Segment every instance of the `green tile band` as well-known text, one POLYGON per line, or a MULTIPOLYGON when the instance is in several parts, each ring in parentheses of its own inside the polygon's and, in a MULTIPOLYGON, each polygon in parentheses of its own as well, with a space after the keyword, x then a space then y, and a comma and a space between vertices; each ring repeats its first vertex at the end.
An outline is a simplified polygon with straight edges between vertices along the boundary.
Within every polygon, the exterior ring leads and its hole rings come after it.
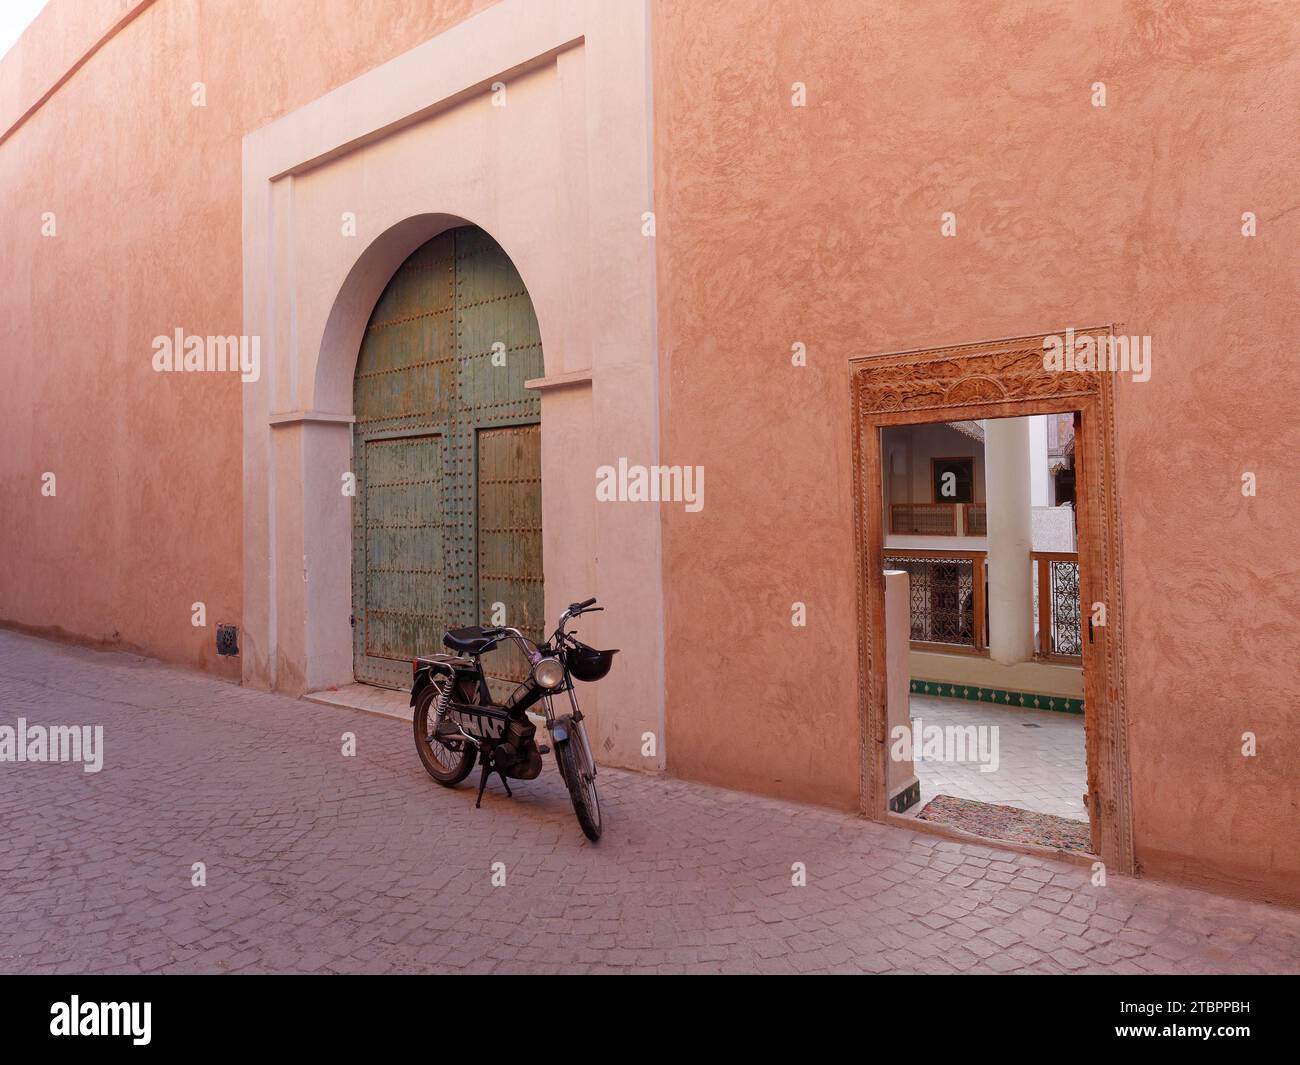
POLYGON ((1004 705, 1077 714, 1083 714, 1084 702, 1082 698, 992 688, 960 683, 930 681, 913 678, 910 682, 910 693, 972 700, 1004 705))

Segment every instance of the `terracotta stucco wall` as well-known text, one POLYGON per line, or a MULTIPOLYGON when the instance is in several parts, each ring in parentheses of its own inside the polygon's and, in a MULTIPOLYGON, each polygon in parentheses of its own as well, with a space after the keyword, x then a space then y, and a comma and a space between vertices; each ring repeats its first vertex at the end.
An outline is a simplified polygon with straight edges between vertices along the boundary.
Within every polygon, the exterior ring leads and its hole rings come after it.
MULTIPOLYGON (((1039 10, 952 4, 660 0, 652 6, 663 462, 706 464, 708 493, 702 513, 664 508, 668 762, 680 774, 848 808, 858 804, 854 582, 846 358, 852 355, 1114 322, 1155 339, 1153 380, 1118 387, 1118 433, 1137 857, 1147 870, 1300 898, 1299 662, 1296 476, 1298 386, 1294 129, 1300 33, 1290 4, 1229 1, 1213 5, 1062 4, 1039 10), (958 236, 940 237, 939 214, 957 212, 958 236), (1258 735, 1259 757, 1239 756, 1243 731, 1258 735), (1259 237, 1240 236, 1242 211, 1258 215, 1259 237), (1242 472, 1258 475, 1258 497, 1241 497, 1242 472), (808 626, 791 627, 791 603, 806 603, 808 626), (1107 83, 1107 107, 1091 106, 1092 82, 1107 83), (789 365, 794 342, 807 345, 808 367, 789 365), (790 106, 794 81, 807 84, 807 107, 790 106)), ((213 654, 212 630, 189 626, 190 602, 205 601, 210 624, 240 616, 240 387, 232 378, 152 373, 150 342, 159 333, 238 334, 241 321, 240 139, 247 133, 483 8, 488 0, 423 4, 285 0, 240 6, 160 0, 124 26, 0 144, 0 352, 7 378, 0 405, 0 620, 236 674, 213 654), (58 496, 40 496, 44 471, 58 474, 58 496), (206 83, 207 107, 191 106, 193 82, 206 83), (56 214, 58 236, 40 235, 45 211, 56 214)), ((0 118, 7 130, 57 78, 50 70, 77 61, 132 5, 56 0, 0 68, 0 118)))
MULTIPOLYGON (((490 0, 375 4, 366 0, 276 0, 238 5, 160 0, 120 28, 0 145, 0 184, 5 200, 0 236, 0 346, 6 380, 0 401, 0 621, 90 642, 118 646, 238 677, 238 660, 216 658, 213 624, 241 621, 241 387, 236 377, 207 374, 159 375, 151 369, 152 339, 160 334, 236 335, 241 332, 241 139, 243 135, 490 5, 490 0), (206 603, 208 628, 191 627, 190 606, 206 603), (57 497, 41 496, 41 474, 57 475, 57 497), (43 213, 54 212, 58 236, 42 236, 43 213), (193 83, 205 83, 206 107, 192 106, 193 83)), ((7 128, 134 7, 130 3, 53 0, 0 67, 0 111, 7 128)))
POLYGON ((1293 126, 1300 83, 1300 28, 1290 3, 989 5, 736 0, 720 6, 663 0, 654 6, 657 252, 664 461, 705 464, 709 496, 701 514, 664 510, 668 767, 681 775, 852 808, 858 804, 857 688, 847 358, 857 355, 1111 323, 1154 338, 1154 374, 1148 383, 1120 382, 1117 405, 1133 801, 1137 855, 1143 870, 1300 898, 1300 654, 1297 477, 1300 306, 1295 255, 1300 235, 1293 126), (940 236, 941 212, 957 213, 957 237, 940 236), (807 628, 791 627, 791 603, 807 604, 807 628), (791 107, 791 83, 807 84, 807 107, 791 107), (1259 236, 1242 237, 1242 212, 1257 214, 1259 236), (1242 498, 1241 475, 1258 475, 1258 497, 1242 498), (1240 756, 1245 731, 1258 735, 1258 757, 1240 756), (793 343, 807 345, 808 367, 790 366, 793 343), (1092 84, 1106 83, 1107 106, 1092 107, 1092 84))

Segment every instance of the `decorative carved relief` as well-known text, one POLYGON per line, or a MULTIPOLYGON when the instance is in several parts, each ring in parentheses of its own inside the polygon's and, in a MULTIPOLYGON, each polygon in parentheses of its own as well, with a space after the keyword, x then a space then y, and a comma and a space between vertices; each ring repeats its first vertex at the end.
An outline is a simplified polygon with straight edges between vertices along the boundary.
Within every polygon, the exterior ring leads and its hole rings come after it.
MULTIPOLYGON (((1050 372, 1044 369, 1043 337, 1033 338, 854 360, 854 374, 861 413, 878 412, 920 411, 944 407, 1017 400, 1098 395, 1101 390, 1100 374, 1094 371, 1072 371, 1050 372)), ((1105 331, 1091 330, 1076 332, 1076 336, 1106 336, 1105 331)))

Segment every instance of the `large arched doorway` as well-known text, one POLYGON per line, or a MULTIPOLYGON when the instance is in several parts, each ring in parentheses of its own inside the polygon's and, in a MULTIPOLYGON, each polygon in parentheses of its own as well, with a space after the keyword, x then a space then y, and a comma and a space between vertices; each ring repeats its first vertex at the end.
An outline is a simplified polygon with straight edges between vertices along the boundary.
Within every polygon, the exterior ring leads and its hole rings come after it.
MULTIPOLYGON (((538 323, 527 290, 510 259, 490 235, 473 225, 447 230, 418 248, 396 271, 377 302, 364 332, 354 378, 353 470, 357 480, 352 533, 354 668, 357 680, 393 688, 409 685, 411 657, 440 649, 445 629, 470 624, 509 624, 540 640, 544 623, 541 514, 540 401, 524 382, 544 375, 538 323)), ((495 653, 489 671, 503 684, 522 678, 522 658, 510 650, 495 653)))

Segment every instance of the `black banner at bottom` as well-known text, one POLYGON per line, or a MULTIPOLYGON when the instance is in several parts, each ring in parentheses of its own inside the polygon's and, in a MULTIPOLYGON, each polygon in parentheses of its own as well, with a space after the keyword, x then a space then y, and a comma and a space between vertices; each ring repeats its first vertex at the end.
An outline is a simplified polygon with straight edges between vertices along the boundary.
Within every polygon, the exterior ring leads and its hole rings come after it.
POLYGON ((723 1042, 733 1054, 738 1047, 757 1044, 766 1053, 809 1047, 809 1040, 864 1040, 855 1057, 880 1048, 879 1039, 921 1041, 926 1053, 951 1048, 1052 1046, 1006 1042, 1037 1036, 1073 1050, 1134 1044, 1203 1045, 1221 1054, 1248 1043, 1257 1051, 1295 1042, 1297 982, 1294 977, 875 977, 823 980, 731 978, 732 987, 684 990, 677 978, 610 980, 412 976, 172 976, 33 976, 0 978, 3 1046, 10 1061, 14 1051, 74 1050, 82 1054, 191 1050, 373 1051, 387 1047, 412 1049, 434 1033, 442 1054, 449 1045, 482 1050, 498 1043, 507 1054, 555 1043, 549 1026, 575 1026, 590 1054, 638 1048, 680 1053, 688 1041, 703 1050, 723 1042))

